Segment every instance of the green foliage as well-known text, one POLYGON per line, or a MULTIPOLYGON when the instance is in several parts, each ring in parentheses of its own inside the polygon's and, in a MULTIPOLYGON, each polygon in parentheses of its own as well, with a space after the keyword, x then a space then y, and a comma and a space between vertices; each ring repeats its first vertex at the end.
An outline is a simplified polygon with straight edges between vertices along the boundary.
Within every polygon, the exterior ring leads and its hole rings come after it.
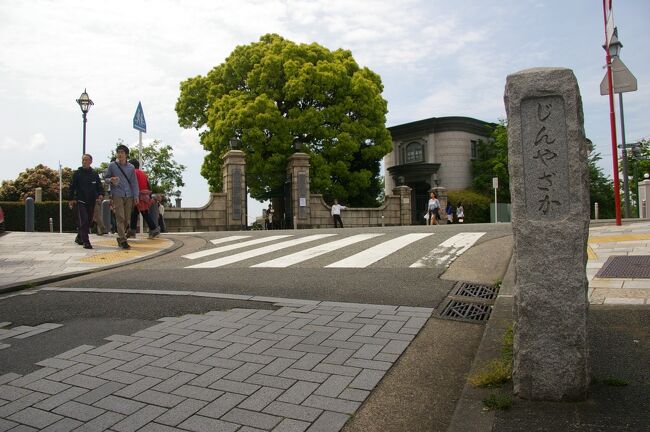
POLYGON ((512 378, 513 352, 513 343, 514 333, 513 326, 509 325, 505 332, 503 338, 501 353, 500 357, 491 361, 481 369, 467 379, 471 384, 477 387, 488 388, 493 388, 501 386, 512 378))
POLYGON ((601 384, 609 386, 620 387, 628 386, 631 383, 627 380, 611 377, 606 377, 608 378, 598 379, 594 378, 592 381, 593 384, 601 384))
POLYGON ((499 185, 497 192, 498 202, 510 202, 509 176, 508 169, 508 150, 507 129, 505 120, 500 120, 499 124, 495 126, 490 133, 490 138, 488 142, 483 141, 479 141, 478 148, 478 157, 472 161, 472 173, 473 179, 472 188, 476 191, 486 196, 492 196, 493 192, 492 181, 493 177, 498 177, 499 185))
MULTIPOLYGON (((53 225, 55 233, 59 231, 59 202, 48 201, 46 202, 35 203, 35 223, 34 229, 38 232, 49 232, 49 218, 53 218, 53 225)), ((24 202, 0 202, 0 204, 5 214, 5 227, 7 231, 25 231, 25 206, 24 202)), ((74 232, 77 226, 76 213, 67 206, 67 201, 64 201, 62 206, 63 224, 63 232, 74 232)))
POLYGON ((222 191, 222 158, 230 148, 230 142, 234 137, 246 156, 247 184, 251 196, 260 201, 282 195, 287 161, 296 146, 311 156, 310 185, 313 192, 324 194, 326 201, 335 197, 351 206, 375 206, 381 189, 379 162, 391 150, 392 142, 384 123, 388 105, 381 95, 383 88, 380 77, 369 69, 359 67, 349 51, 341 49, 332 51, 318 44, 297 44, 273 33, 261 37, 259 42, 237 47, 224 62, 211 70, 207 75, 190 78, 181 83, 176 109, 181 127, 203 129, 200 142, 209 153, 205 159, 201 171, 213 192, 222 191))
POLYGON ((599 153, 594 152, 593 144, 589 141, 589 155, 588 155, 590 186, 590 218, 595 219, 595 207, 594 205, 597 201, 599 205, 599 219, 611 219, 615 217, 614 189, 612 180, 606 177, 602 169, 597 165, 598 161, 602 159, 599 153))
POLYGON ((485 407, 490 410, 505 410, 509 409, 512 405, 513 401, 511 395, 505 394, 492 394, 482 401, 485 407))
MULTIPOLYGON (((169 145, 163 145, 161 140, 156 139, 152 142, 142 146, 142 164, 141 168, 148 176, 151 189, 155 193, 161 193, 169 196, 176 189, 185 185, 183 181, 182 173, 186 169, 185 165, 179 164, 173 160, 173 148, 169 145)), ((139 159, 140 154, 137 146, 133 146, 130 150, 128 159, 139 159)), ((100 173, 107 169, 109 162, 103 162, 95 169, 100 173)), ((118 139, 116 146, 124 143, 122 139, 118 139)), ((116 156, 114 150, 112 150, 109 159, 116 156)))
POLYGON ((461 202, 463 205, 465 216, 465 223, 481 223, 490 221, 490 208, 491 198, 478 193, 472 190, 466 189, 465 190, 451 191, 448 192, 448 199, 455 207, 461 202))
MULTIPOLYGON (((0 189, 0 201, 23 201, 28 197, 35 198, 35 190, 38 186, 42 188, 42 197, 43 201, 54 200, 59 200, 59 172, 42 164, 39 164, 33 168, 29 168, 19 174, 15 180, 3 180, 0 189)), ((69 186, 72 178, 73 170, 69 168, 62 168, 63 199, 67 198, 69 186)))
POLYGON ((640 145, 637 150, 633 152, 628 150, 628 176, 635 176, 633 180, 630 183, 630 191, 633 202, 636 202, 637 196, 637 182, 645 181, 644 174, 646 173, 650 173, 650 139, 644 138, 639 141, 640 145))

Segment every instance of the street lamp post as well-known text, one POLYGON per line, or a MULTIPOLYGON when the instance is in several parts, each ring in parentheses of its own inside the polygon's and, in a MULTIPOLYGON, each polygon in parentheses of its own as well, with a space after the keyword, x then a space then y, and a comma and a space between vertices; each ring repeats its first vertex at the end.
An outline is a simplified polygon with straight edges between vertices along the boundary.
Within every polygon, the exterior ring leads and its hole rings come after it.
POLYGON ((83 124, 83 150, 82 154, 86 154, 86 133, 87 113, 89 110, 90 106, 94 105, 93 101, 89 97, 85 88, 84 91, 81 95, 79 99, 76 100, 80 107, 82 112, 83 124))

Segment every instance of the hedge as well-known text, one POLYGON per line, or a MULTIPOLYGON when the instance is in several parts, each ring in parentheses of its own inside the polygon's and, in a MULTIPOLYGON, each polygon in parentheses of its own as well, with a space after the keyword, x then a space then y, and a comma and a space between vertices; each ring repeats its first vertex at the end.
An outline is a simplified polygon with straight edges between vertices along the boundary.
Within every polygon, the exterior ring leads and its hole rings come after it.
MULTIPOLYGON (((50 201, 46 202, 34 203, 35 209, 35 217, 34 230, 38 232, 49 232, 49 217, 53 219, 54 233, 59 231, 59 201, 50 201)), ((8 231, 25 231, 25 202, 0 202, 5 215, 5 229, 8 231)), ((76 216, 76 212, 68 208, 67 201, 63 201, 63 232, 75 232, 77 227, 76 216)))
POLYGON ((456 209, 458 204, 462 202, 465 216, 464 223, 483 223, 490 222, 490 208, 491 198, 478 193, 472 190, 466 189, 465 190, 449 191, 448 194, 448 199, 456 209))

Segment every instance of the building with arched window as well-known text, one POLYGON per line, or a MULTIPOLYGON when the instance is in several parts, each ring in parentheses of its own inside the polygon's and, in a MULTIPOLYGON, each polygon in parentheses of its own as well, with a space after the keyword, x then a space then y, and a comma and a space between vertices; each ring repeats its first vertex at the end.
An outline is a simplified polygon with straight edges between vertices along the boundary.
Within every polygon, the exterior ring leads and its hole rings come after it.
POLYGON ((388 128, 392 135, 393 151, 384 157, 385 177, 385 190, 388 195, 395 186, 406 185, 412 188, 411 196, 413 220, 423 224, 424 219, 417 216, 424 214, 428 199, 429 190, 437 186, 442 186, 450 190, 458 190, 470 187, 472 182, 471 169, 471 161, 478 156, 478 141, 487 141, 494 124, 467 117, 439 117, 393 126, 388 128))

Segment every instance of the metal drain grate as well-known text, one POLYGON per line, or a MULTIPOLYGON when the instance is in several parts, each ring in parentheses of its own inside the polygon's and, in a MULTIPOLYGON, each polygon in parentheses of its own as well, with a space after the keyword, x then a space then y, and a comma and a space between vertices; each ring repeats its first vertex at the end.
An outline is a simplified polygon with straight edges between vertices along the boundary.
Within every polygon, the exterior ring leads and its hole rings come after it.
POLYGON ((465 320, 476 322, 485 321, 489 318, 491 310, 491 306, 483 303, 471 303, 454 300, 450 300, 443 310, 441 314, 442 317, 465 320))
POLYGON ((603 266, 596 275, 597 278, 650 278, 650 255, 641 255, 637 256, 610 256, 603 266))
POLYGON ((498 293, 498 289, 497 287, 468 282, 457 282, 452 290, 451 295, 453 296, 470 297, 475 299, 492 300, 496 298, 498 293))

